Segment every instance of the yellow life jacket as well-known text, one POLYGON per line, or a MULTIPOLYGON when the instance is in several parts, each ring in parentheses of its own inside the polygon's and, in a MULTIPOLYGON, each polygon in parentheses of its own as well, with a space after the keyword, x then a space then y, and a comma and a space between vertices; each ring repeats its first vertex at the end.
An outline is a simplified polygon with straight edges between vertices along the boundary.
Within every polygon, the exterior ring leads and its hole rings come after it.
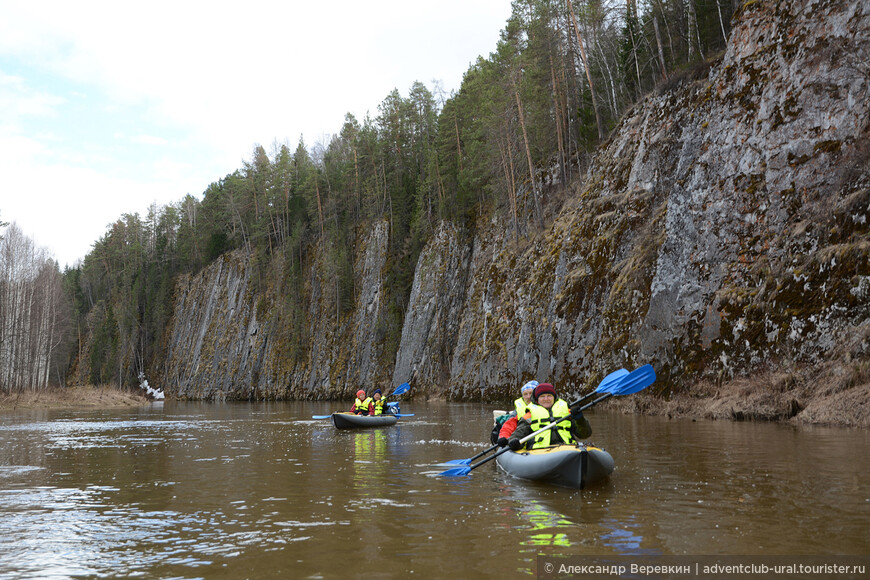
POLYGON ((528 410, 534 403, 530 400, 527 405, 522 396, 514 401, 514 404, 517 415, 518 418, 522 418, 528 410))
MULTIPOLYGON (((530 422, 533 432, 545 427, 551 423, 553 419, 563 418, 568 419, 570 415, 570 409, 567 403, 563 399, 557 400, 549 411, 540 405, 534 404, 531 405, 531 418, 530 422)), ((570 444, 575 442, 573 435, 571 433, 571 420, 565 420, 558 423, 558 425, 541 433, 532 440, 531 449, 547 447, 551 445, 551 432, 557 429, 563 442, 570 444)))
POLYGON ((374 415, 379 415, 383 414, 383 411, 385 406, 385 402, 383 398, 377 400, 373 400, 374 406, 374 415))
POLYGON ((363 412, 368 415, 369 406, 372 401, 371 397, 367 397, 366 399, 362 401, 358 398, 355 399, 354 406, 354 412, 363 412))

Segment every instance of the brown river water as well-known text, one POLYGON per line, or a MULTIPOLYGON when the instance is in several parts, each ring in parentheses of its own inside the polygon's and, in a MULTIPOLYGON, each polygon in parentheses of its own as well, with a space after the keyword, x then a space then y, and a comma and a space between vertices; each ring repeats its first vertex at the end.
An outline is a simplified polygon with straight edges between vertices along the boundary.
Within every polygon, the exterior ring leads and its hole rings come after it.
POLYGON ((402 412, 415 414, 388 428, 338 432, 329 421, 311 419, 336 409, 335 402, 220 404, 163 402, 132 410, 90 411, 20 411, 0 413, 0 578, 502 578, 549 577, 538 569, 542 558, 590 556, 652 558, 660 555, 823 556, 870 555, 870 432, 858 430, 749 423, 671 420, 594 410, 588 414, 595 434, 589 439, 612 453, 617 467, 607 483, 580 491, 524 482, 501 472, 492 460, 464 477, 440 477, 444 461, 469 457, 489 446, 491 406, 415 401, 402 403, 402 412))

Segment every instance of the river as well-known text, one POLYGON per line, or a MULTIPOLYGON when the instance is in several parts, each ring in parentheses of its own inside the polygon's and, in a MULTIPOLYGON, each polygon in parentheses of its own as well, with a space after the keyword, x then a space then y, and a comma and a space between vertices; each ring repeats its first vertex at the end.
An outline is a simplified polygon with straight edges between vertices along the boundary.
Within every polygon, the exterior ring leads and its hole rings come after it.
POLYGON ((443 461, 469 457, 489 446, 491 406, 413 401, 402 403, 402 412, 415 414, 388 428, 343 432, 311 416, 335 410, 332 402, 304 402, 212 404, 187 402, 156 403, 136 409, 92 411, 24 410, 0 413, 0 578, 142 577, 147 578, 482 578, 536 577, 542 556, 756 555, 870 555, 870 490, 867 476, 870 459, 870 432, 859 430, 752 423, 676 420, 593 411, 588 414, 595 434, 589 439, 610 451, 617 467, 607 483, 580 491, 523 482, 506 475, 490 461, 465 477, 442 477, 443 461))

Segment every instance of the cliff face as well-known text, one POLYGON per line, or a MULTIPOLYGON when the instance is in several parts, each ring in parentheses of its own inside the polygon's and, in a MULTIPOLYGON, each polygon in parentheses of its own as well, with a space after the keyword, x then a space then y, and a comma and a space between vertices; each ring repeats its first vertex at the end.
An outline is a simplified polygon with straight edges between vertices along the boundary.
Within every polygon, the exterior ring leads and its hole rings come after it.
POLYGON ((213 399, 243 398, 249 395, 262 368, 267 333, 261 331, 249 289, 249 266, 236 255, 225 255, 215 262, 208 270, 193 278, 185 276, 177 283, 173 323, 167 354, 165 383, 172 386, 169 393, 181 397, 213 399))
MULTIPOLYGON (((848 390, 867 404, 870 350, 870 76, 870 15, 865 1, 798 0, 744 3, 725 54, 711 65, 683 73, 628 112, 588 169, 587 177, 545 231, 517 241, 497 219, 483 225, 470 243, 449 225, 442 226, 420 255, 395 363, 384 351, 376 329, 383 318, 381 273, 386 265, 387 225, 381 222, 360 242, 355 268, 358 287, 353 313, 341 316, 330 306, 328 266, 318 262, 308 274, 304 297, 309 323, 305 360, 289 364, 280 339, 283 321, 273 314, 277 296, 251 291, 248 267, 237 257, 227 257, 194 279, 180 281, 164 383, 178 395, 199 398, 322 397, 348 395, 360 385, 399 385, 416 372, 415 389, 459 400, 508 398, 527 379, 551 380, 568 392, 588 388, 613 369, 651 362, 658 372, 658 394, 676 395, 703 378, 718 386, 759 371, 793 373, 798 367, 840 360, 830 394, 848 390)), ((800 402, 790 406, 790 414, 813 411, 800 402)))
MULTIPOLYGON (((668 396, 705 377, 717 383, 761 371, 786 371, 840 357, 842 378, 831 389, 860 387, 857 399, 867 402, 870 300, 870 243, 868 223, 870 137, 868 133, 870 25, 866 2, 747 2, 725 55, 708 70, 688 72, 629 112, 590 166, 585 184, 545 234, 525 244, 513 244, 495 223, 476 240, 468 271, 465 303, 451 322, 459 327, 458 338, 431 350, 453 349, 448 395, 457 399, 508 397, 526 378, 551 379, 568 391, 593 385, 610 370, 652 362, 661 377, 657 386, 668 396)), ((448 280, 433 282, 425 255, 450 253, 450 242, 439 236, 420 260, 416 304, 432 304, 448 280)), ((409 346, 426 336, 427 328, 407 328, 409 346)), ((787 413, 799 413, 804 406, 797 402, 787 413)), ((400 360, 415 348, 402 346, 400 360)), ((431 376, 430 384, 446 384, 431 376)))
POLYGON ((382 292, 381 273, 385 265, 388 234, 387 224, 379 223, 361 243, 355 266, 359 288, 352 314, 344 315, 336 311, 333 289, 333 279, 326 264, 316 259, 306 276, 306 286, 300 295, 285 296, 281 289, 269 288, 256 292, 252 288, 250 266, 240 253, 228 254, 194 277, 184 276, 177 284, 174 311, 168 337, 168 351, 162 383, 169 394, 183 398, 216 400, 232 399, 320 398, 341 396, 355 391, 359 386, 385 383, 389 370, 378 364, 382 353, 376 333, 383 311, 379 298, 382 292), (306 349, 300 361, 289 358, 286 337, 287 322, 276 302, 294 299, 307 307, 306 349))

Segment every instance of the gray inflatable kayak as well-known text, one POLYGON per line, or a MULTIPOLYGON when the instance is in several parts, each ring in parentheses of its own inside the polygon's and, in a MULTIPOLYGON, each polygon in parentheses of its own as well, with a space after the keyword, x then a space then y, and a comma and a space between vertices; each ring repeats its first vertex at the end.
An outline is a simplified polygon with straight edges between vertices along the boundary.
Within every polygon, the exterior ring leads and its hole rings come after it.
POLYGON ((509 451, 498 456, 496 460, 501 469, 515 477, 579 489, 606 479, 614 470, 614 462, 612 456, 604 450, 597 447, 582 445, 562 445, 519 452, 509 451))
POLYGON ((338 429, 348 429, 377 427, 393 425, 398 421, 396 415, 387 414, 371 416, 361 415, 357 415, 347 412, 341 413, 333 413, 331 416, 332 423, 338 429))

